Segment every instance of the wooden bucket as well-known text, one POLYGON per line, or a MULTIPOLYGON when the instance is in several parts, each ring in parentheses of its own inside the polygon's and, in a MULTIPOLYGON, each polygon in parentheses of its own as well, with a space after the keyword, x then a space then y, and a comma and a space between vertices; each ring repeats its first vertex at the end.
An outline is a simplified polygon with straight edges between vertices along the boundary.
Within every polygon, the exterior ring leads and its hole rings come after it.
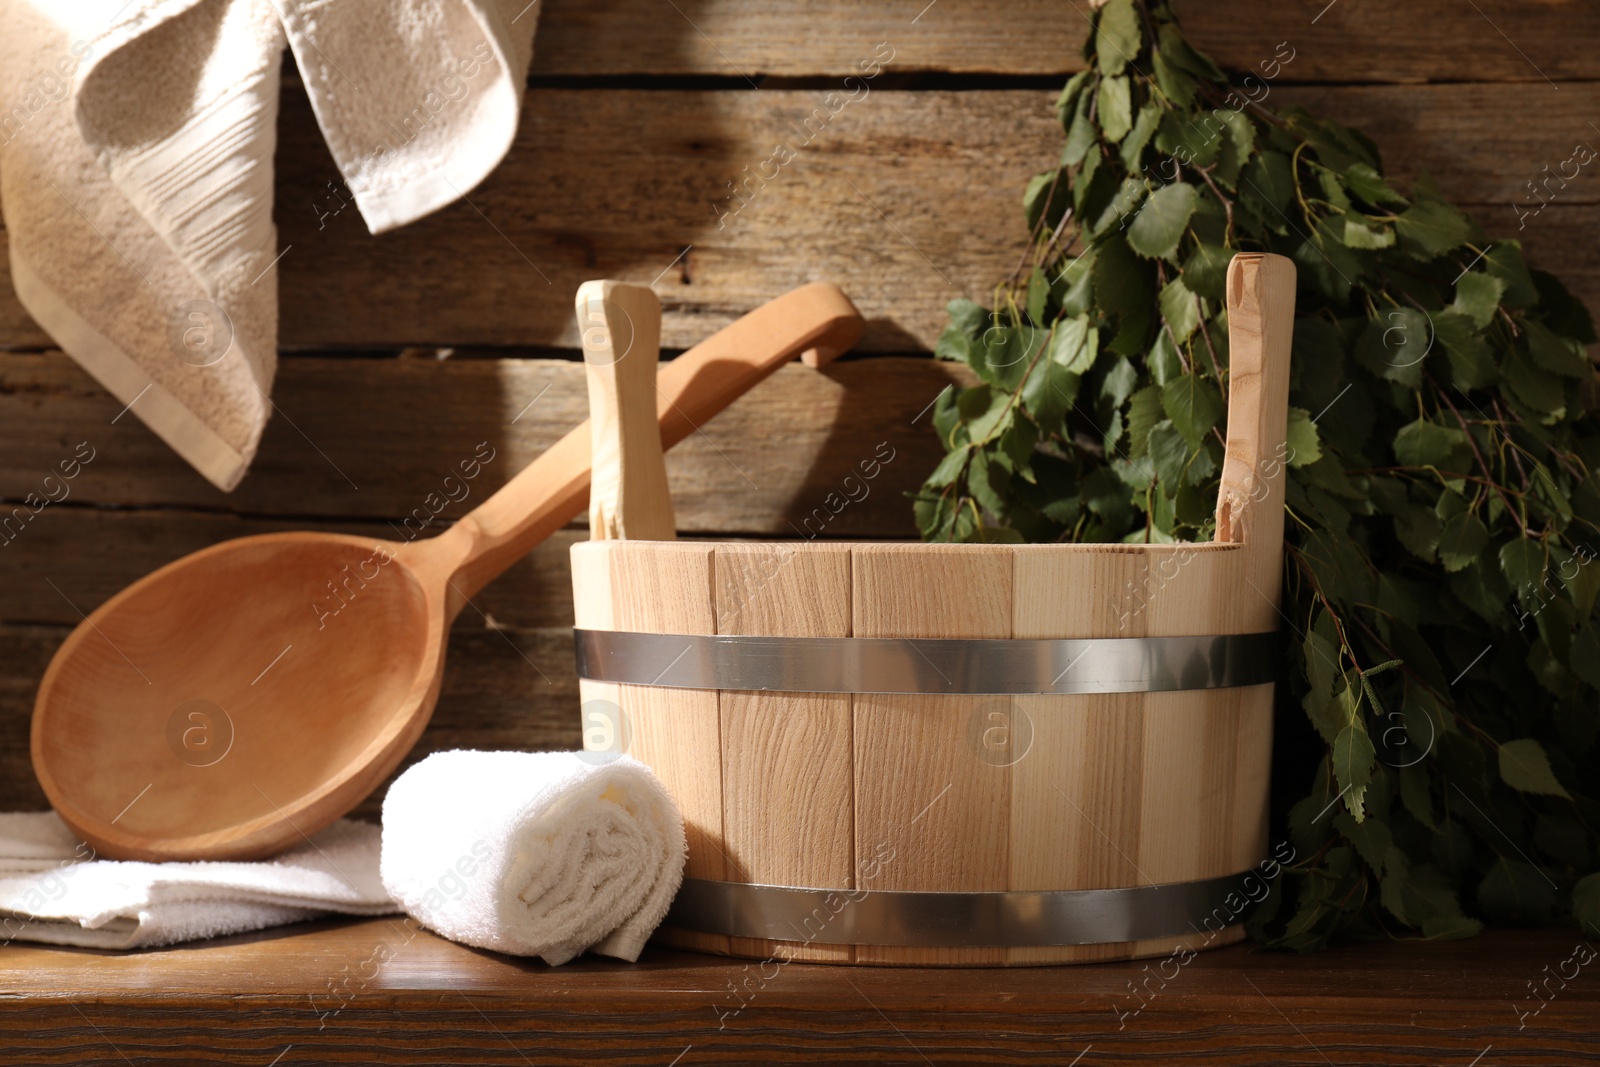
POLYGON ((686 884, 657 938, 680 947, 765 959, 913 965, 1051 964, 1165 955, 1238 941, 1249 875, 1265 857, 1274 678, 1277 669, 1286 413, 1295 274, 1286 258, 1241 254, 1229 268, 1230 414, 1214 544, 977 545, 596 541, 574 545, 572 557, 587 748, 626 751, 652 767, 683 809, 689 839, 686 884))

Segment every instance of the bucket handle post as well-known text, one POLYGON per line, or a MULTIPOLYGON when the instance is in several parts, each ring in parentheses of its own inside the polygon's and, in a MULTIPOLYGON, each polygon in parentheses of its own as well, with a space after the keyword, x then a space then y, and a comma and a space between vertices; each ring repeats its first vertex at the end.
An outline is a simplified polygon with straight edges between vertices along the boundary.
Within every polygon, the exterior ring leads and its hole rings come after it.
POLYGON ((1216 513, 1216 541, 1243 545, 1252 558, 1250 570, 1261 591, 1277 602, 1284 519, 1284 468, 1290 460, 1286 437, 1291 348, 1296 289, 1296 270, 1291 260, 1278 255, 1253 253, 1234 256, 1227 274, 1227 303, 1229 314, 1229 392, 1226 448, 1216 513))

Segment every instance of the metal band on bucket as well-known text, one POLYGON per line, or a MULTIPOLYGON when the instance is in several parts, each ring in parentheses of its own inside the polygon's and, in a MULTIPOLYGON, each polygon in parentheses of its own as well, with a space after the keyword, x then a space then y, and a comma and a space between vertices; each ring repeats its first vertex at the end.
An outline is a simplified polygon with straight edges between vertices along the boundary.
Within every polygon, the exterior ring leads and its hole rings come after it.
POLYGON ((1205 933, 1204 923, 1222 909, 1228 926, 1238 921, 1237 908, 1228 908, 1228 898, 1238 893, 1241 879, 1250 871, 1206 880, 1129 888, 1036 892, 930 892, 831 890, 686 878, 664 924, 697 932, 793 942, 916 947, 1014 947, 1118 943, 1205 933))
POLYGON ((660 634, 576 629, 578 676, 601 682, 679 688, 755 691, 912 694, 1082 694, 1156 692, 1271 684, 1278 673, 1280 644, 1277 633, 1192 636, 1029 640, 830 638, 660 634))

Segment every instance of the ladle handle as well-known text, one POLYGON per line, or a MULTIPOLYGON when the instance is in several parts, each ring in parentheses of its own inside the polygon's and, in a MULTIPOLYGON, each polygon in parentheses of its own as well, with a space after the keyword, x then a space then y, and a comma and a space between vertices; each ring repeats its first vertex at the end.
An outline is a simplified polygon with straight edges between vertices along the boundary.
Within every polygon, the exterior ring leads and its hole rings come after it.
MULTIPOLYGON (((790 359, 802 354, 809 365, 819 366, 851 348, 860 339, 866 323, 838 286, 814 282, 768 302, 662 366, 657 378, 657 412, 663 449, 676 444, 790 359)), ((591 432, 587 420, 551 446, 485 502, 422 550, 438 553, 451 573, 451 613, 534 547, 586 509, 590 480, 591 432)))

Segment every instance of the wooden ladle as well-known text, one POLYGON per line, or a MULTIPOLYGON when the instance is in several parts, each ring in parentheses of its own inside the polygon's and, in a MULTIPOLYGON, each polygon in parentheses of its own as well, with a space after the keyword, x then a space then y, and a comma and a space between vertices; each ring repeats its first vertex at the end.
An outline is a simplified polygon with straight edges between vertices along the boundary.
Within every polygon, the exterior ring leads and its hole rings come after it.
MULTIPOLYGON (((417 741, 437 702, 450 623, 476 592, 584 509, 590 478, 590 429, 587 422, 571 431, 485 502, 438 537, 405 543, 310 532, 260 535, 217 544, 165 566, 103 603, 68 637, 49 664, 36 699, 30 740, 34 770, 50 803, 73 830, 107 857, 150 860, 243 859, 271 855, 334 821, 379 785, 417 741)), ((852 347, 860 338, 864 320, 835 286, 816 282, 770 302, 665 365, 658 378, 656 408, 663 446, 672 446, 798 353, 813 367, 852 347)))

